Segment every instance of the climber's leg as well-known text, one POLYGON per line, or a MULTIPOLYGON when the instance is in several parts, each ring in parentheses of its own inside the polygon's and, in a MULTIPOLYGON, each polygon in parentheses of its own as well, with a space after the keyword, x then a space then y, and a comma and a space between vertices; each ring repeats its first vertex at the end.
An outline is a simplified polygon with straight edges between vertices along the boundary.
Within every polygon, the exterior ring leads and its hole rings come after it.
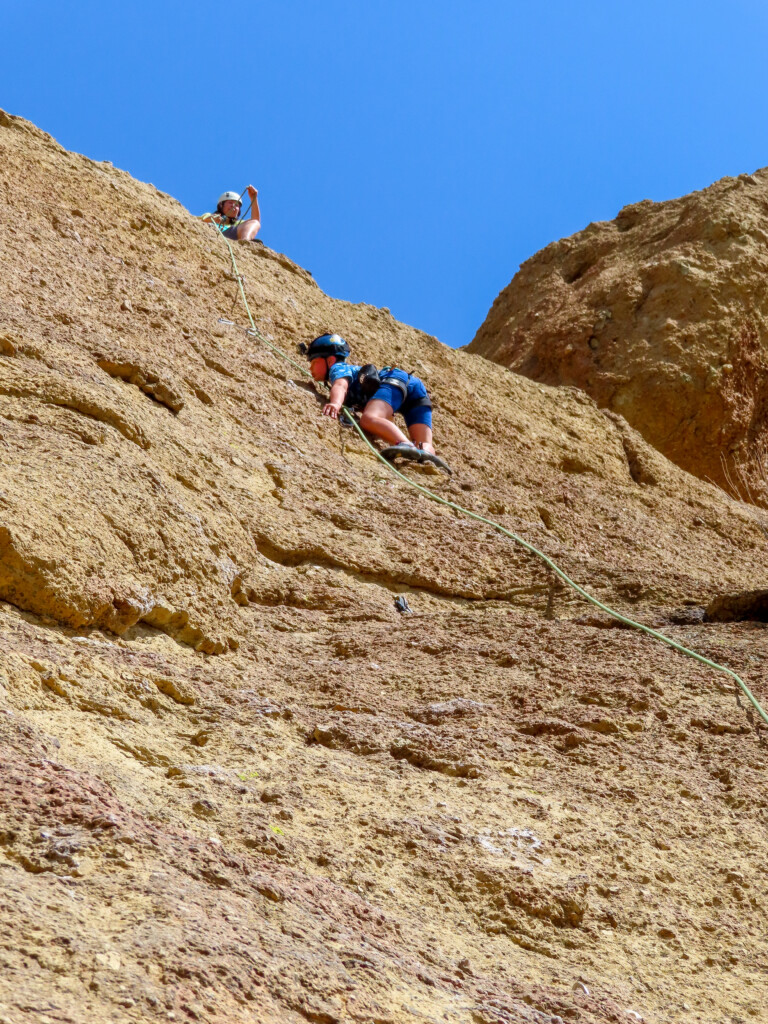
POLYGON ((368 402, 360 418, 360 424, 363 429, 393 446, 399 444, 410 445, 405 435, 393 422, 394 411, 391 405, 383 400, 374 398, 368 402))
POLYGON ((237 240, 243 242, 254 240, 260 229, 260 221, 257 219, 250 219, 243 222, 237 226, 237 240))

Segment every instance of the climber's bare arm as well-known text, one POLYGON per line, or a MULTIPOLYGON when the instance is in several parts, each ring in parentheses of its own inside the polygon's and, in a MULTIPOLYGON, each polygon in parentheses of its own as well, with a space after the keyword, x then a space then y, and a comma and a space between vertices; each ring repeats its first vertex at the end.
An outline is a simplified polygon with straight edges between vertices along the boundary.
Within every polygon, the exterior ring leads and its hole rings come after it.
POLYGON ((328 416, 334 419, 338 419, 339 413, 344 402, 349 386, 349 379, 343 378, 336 381, 332 386, 330 392, 329 400, 323 408, 323 415, 328 416))
POLYGON ((246 190, 251 201, 251 210, 249 219, 257 220, 261 224, 261 218, 258 197, 258 190, 251 185, 248 185, 246 190))

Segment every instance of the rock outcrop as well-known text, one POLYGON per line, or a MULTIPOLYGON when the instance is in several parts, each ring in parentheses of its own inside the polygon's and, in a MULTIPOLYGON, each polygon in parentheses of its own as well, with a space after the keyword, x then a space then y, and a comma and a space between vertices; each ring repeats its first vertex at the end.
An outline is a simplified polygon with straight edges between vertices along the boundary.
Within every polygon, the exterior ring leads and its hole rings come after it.
MULTIPOLYGON (((318 415, 321 404, 300 375, 248 334, 226 248, 172 198, 114 168, 67 152, 29 123, 0 113, 0 878, 2 893, 0 1020, 15 1024, 198 1021, 208 1024, 649 1021, 758 1019, 766 1002, 766 752, 725 678, 593 613, 509 540, 407 489, 376 461, 357 435, 318 415), (406 595, 413 614, 400 614, 394 599, 406 595)), ((261 332, 286 349, 332 326, 365 358, 415 368, 434 394, 438 444, 456 470, 453 479, 411 467, 405 473, 541 546, 595 595, 742 671, 759 697, 768 699, 768 636, 737 595, 764 587, 767 522, 763 513, 684 473, 581 391, 542 386, 397 322, 384 310, 332 300, 291 260, 265 247, 239 247, 236 254, 261 332), (704 610, 726 594, 734 621, 705 623, 704 610)))
POLYGON ((768 496, 768 168, 749 175, 724 179, 700 192, 664 203, 641 202, 623 209, 614 221, 592 224, 574 236, 551 244, 523 264, 512 282, 499 295, 469 348, 537 381, 583 388, 601 406, 622 415, 651 445, 687 471, 714 482, 743 499, 766 505, 768 496))

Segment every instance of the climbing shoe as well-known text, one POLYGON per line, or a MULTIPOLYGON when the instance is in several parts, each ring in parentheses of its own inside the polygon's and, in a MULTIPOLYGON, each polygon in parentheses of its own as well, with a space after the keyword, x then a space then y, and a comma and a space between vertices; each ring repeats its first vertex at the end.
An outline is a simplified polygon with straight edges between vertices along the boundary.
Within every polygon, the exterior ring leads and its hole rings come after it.
POLYGON ((418 462, 422 461, 423 453, 413 445, 402 441, 401 443, 388 447, 382 450, 381 455, 387 460, 392 461, 398 457, 402 457, 414 461, 418 462))
POLYGON ((450 475, 452 475, 452 471, 446 462, 434 454, 421 449, 419 450, 420 460, 423 463, 429 463, 445 471, 450 475))

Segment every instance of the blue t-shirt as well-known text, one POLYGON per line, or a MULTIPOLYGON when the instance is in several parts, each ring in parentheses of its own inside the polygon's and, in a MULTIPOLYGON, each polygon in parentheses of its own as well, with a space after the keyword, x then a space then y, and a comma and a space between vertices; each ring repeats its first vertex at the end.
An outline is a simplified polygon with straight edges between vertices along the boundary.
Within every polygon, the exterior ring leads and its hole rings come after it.
POLYGON ((347 378, 351 379, 357 376, 362 367, 358 365, 354 365, 346 363, 337 362, 329 369, 329 382, 332 386, 338 379, 347 378))
POLYGON ((341 379, 349 379, 349 388, 345 400, 345 404, 351 408, 355 408, 364 402, 364 398, 360 392, 358 381, 358 375, 363 366, 337 362, 330 368, 328 380, 331 387, 337 381, 341 379))

